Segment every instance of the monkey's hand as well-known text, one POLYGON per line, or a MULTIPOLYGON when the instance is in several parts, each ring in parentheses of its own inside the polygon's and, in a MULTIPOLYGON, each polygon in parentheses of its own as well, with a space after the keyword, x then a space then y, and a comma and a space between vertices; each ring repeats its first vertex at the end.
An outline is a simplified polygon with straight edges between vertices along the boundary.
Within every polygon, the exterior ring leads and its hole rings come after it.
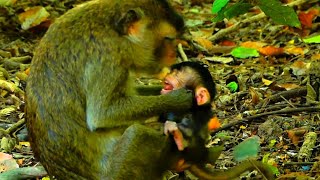
POLYGON ((166 121, 164 125, 164 134, 167 135, 172 135, 179 151, 183 151, 186 146, 187 148, 187 143, 183 137, 183 136, 182 132, 178 129, 177 123, 173 121, 166 121))
POLYGON ((177 172, 181 172, 188 169, 189 167, 190 169, 191 164, 188 163, 184 160, 186 159, 179 159, 176 165, 176 166, 172 169, 177 172))

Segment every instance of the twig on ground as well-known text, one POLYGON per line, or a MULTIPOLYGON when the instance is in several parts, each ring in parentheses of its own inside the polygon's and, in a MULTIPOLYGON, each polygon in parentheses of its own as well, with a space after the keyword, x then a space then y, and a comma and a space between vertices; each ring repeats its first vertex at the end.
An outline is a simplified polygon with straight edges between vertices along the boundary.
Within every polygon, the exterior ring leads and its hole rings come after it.
POLYGON ((1 128, 0 127, 0 132, 4 133, 5 134, 11 134, 18 130, 20 128, 25 124, 25 119, 22 119, 20 120, 14 124, 10 127, 5 130, 1 128))
POLYGON ((184 51, 181 43, 179 43, 178 46, 178 51, 180 54, 183 62, 184 61, 188 61, 187 55, 186 55, 184 51))
POLYGON ((307 88, 305 87, 301 87, 303 88, 298 88, 286 91, 281 92, 273 95, 268 98, 267 98, 256 106, 259 107, 264 107, 269 103, 273 103, 278 102, 283 100, 283 98, 288 99, 296 97, 306 96, 307 94, 307 88))
POLYGON ((297 108, 287 108, 276 111, 267 112, 246 117, 242 119, 228 124, 222 127, 217 129, 210 134, 213 135, 220 131, 225 130, 237 125, 250 122, 254 120, 255 119, 265 116, 269 115, 280 114, 294 113, 301 112, 318 112, 320 111, 320 107, 301 107, 297 108))

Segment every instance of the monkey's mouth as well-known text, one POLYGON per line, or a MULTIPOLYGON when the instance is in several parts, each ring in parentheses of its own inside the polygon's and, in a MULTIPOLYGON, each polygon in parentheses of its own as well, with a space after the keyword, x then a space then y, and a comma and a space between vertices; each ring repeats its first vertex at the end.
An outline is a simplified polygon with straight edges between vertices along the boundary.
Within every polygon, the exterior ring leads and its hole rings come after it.
POLYGON ((167 90, 171 90, 169 91, 173 90, 174 87, 173 86, 170 82, 166 80, 164 83, 164 88, 162 89, 167 90))
POLYGON ((169 81, 165 80, 164 83, 163 89, 161 90, 161 94, 165 94, 173 90, 175 88, 173 86, 169 81))

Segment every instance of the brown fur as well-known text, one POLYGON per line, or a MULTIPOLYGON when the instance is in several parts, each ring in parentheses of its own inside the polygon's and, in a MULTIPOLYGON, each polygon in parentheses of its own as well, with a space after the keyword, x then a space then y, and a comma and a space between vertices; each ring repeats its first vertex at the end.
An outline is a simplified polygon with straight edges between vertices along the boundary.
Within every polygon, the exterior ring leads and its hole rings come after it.
POLYGON ((178 34, 182 29, 183 21, 167 4, 166 0, 142 0, 138 1, 130 0, 96 0, 74 8, 58 19, 51 26, 41 41, 34 55, 27 87, 27 126, 29 130, 31 145, 36 156, 44 166, 49 174, 61 179, 119 179, 118 177, 130 179, 151 179, 158 178, 162 171, 157 165, 158 159, 150 160, 150 156, 160 156, 163 143, 159 143, 153 140, 162 137, 153 136, 149 141, 157 143, 155 151, 149 150, 149 144, 139 144, 147 135, 139 131, 141 127, 133 126, 129 132, 140 132, 135 134, 122 135, 125 129, 135 123, 142 123, 146 118, 170 111, 178 111, 190 108, 192 103, 192 95, 185 90, 179 90, 166 95, 154 96, 140 96, 130 93, 133 92, 129 75, 131 71, 148 72, 156 73, 163 65, 162 61, 167 61, 164 53, 160 55, 157 53, 166 42, 164 37, 178 34), (136 158, 135 151, 145 154, 146 158, 141 157, 140 163, 150 164, 149 168, 145 166, 130 167, 135 163, 140 164, 132 159, 136 158), (163 34, 160 28, 163 23, 169 24, 175 32, 170 31, 163 34), (127 146, 118 146, 123 143, 127 146))

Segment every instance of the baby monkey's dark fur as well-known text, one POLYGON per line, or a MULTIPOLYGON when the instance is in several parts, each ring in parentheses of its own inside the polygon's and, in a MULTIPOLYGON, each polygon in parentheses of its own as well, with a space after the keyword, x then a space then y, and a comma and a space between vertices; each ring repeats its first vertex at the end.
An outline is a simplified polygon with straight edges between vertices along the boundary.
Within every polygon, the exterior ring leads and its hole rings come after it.
POLYGON ((164 122, 167 121, 173 121, 177 123, 177 127, 182 133, 184 138, 187 143, 187 147, 182 151, 176 151, 177 158, 183 159, 188 170, 201 179, 220 180, 225 180, 234 179, 244 172, 250 170, 259 169, 268 180, 274 179, 273 174, 266 165, 258 161, 252 160, 243 162, 243 163, 224 172, 213 172, 205 168, 205 163, 210 163, 214 164, 218 156, 210 153, 216 153, 217 150, 215 147, 211 148, 206 148, 205 146, 207 142, 209 134, 208 124, 213 115, 212 107, 211 104, 216 94, 215 84, 209 71, 204 64, 196 62, 183 62, 171 66, 171 71, 165 80, 171 82, 174 88, 186 88, 192 91, 194 96, 193 107, 187 112, 171 112, 160 116, 160 121, 164 122), (199 104, 199 100, 197 100, 197 96, 207 97, 203 104, 199 104), (203 88, 208 92, 206 93, 200 92, 199 87, 203 88), (177 82, 176 84, 172 82, 177 82))

